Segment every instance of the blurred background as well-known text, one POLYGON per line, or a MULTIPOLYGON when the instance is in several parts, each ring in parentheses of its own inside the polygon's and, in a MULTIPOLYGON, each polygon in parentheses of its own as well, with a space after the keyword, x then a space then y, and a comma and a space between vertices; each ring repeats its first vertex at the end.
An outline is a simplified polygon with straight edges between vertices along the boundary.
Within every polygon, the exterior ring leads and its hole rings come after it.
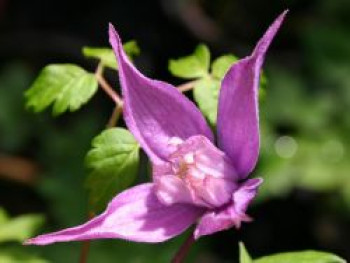
MULTIPOLYGON (((243 225, 241 231, 231 230, 200 239, 191 250, 188 262, 214 263, 219 262, 237 262, 238 241, 242 240, 253 257, 289 250, 316 249, 330 251, 350 260, 350 44, 350 0, 290 0, 282 1, 194 0, 112 1, 102 0, 95 2, 66 0, 56 1, 38 1, 0 0, 0 241, 0 262, 78 262, 81 243, 57 244, 45 247, 22 247, 19 242, 30 235, 72 226, 85 221, 87 210, 87 193, 83 185, 87 173, 83 158, 90 147, 91 139, 105 127, 114 104, 101 92, 80 111, 52 118, 50 112, 34 114, 25 110, 23 93, 28 88, 42 67, 49 63, 75 63, 91 70, 95 70, 96 62, 84 59, 80 49, 84 46, 108 46, 107 29, 108 22, 113 22, 125 40, 136 39, 141 49, 141 54, 135 61, 139 68, 149 76, 178 84, 182 81, 172 77, 167 69, 168 59, 188 55, 198 43, 207 43, 214 57, 228 53, 243 57, 250 52, 267 27, 281 11, 289 7, 290 13, 268 54, 264 69, 268 81, 261 103, 261 126, 262 147, 260 161, 255 173, 265 179, 258 198, 249 213, 256 219, 253 223, 243 225)), ((181 236, 164 244, 150 245, 113 240, 95 241, 91 244, 90 262, 168 262, 185 236, 181 236)), ((107 71, 108 80, 117 84, 117 75, 107 71)))

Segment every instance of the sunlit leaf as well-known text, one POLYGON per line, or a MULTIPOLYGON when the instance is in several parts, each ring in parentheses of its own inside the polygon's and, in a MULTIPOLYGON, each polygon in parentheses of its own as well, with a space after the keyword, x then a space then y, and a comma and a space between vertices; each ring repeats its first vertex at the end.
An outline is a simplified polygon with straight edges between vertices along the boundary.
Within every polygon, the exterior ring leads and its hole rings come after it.
POLYGON ((217 115, 218 99, 219 92, 220 86, 220 81, 209 77, 199 80, 196 84, 193 92, 195 100, 204 116, 206 117, 210 124, 213 128, 216 124, 217 115))
MULTIPOLYGON (((82 51, 84 56, 88 58, 94 58, 100 60, 103 65, 112 69, 117 70, 118 67, 115 55, 112 49, 111 48, 97 47, 83 47, 82 51)), ((131 58, 140 54, 140 49, 138 45, 137 46, 137 42, 132 40, 127 42, 122 46, 129 57, 130 58, 131 58)))
POLYGON ((210 52, 207 46, 200 44, 196 48, 193 54, 188 56, 177 59, 171 59, 169 62, 169 71, 175 76, 186 79, 200 78, 208 75, 209 68, 210 64, 210 52))
POLYGON ((0 221, 0 242, 17 241, 21 242, 28 238, 33 236, 36 232, 42 225, 44 222, 43 216, 34 214, 27 215, 23 215, 9 219, 0 221))
POLYGON ((243 243, 241 241, 239 244, 239 255, 240 259, 239 262, 242 263, 253 263, 253 261, 250 256, 243 243))
POLYGON ((88 153, 86 158, 87 166, 92 170, 88 177, 86 184, 87 187, 90 191, 90 201, 95 211, 98 211, 104 209, 107 203, 119 192, 125 189, 133 183, 137 173, 139 162, 139 146, 129 131, 121 128, 112 128, 104 131, 93 140, 92 144, 92 148, 88 153))
POLYGON ((345 263, 346 261, 335 255, 330 253, 315 251, 303 251, 299 252, 289 252, 271 255, 269 256, 265 256, 256 260, 254 260, 254 263, 282 263, 280 262, 287 263, 345 263))
POLYGON ((97 90, 98 84, 94 74, 88 72, 78 66, 71 64, 53 64, 45 67, 34 82, 30 89, 26 91, 25 96, 27 100, 27 107, 32 108, 36 113, 44 110, 51 104, 53 103, 53 114, 58 115, 68 110, 75 111, 79 109, 83 104, 87 103, 97 90))
POLYGON ((213 77, 220 79, 222 79, 226 73, 229 68, 236 62, 238 61, 238 58, 236 56, 232 55, 223 55, 214 60, 212 64, 212 69, 211 73, 213 77))

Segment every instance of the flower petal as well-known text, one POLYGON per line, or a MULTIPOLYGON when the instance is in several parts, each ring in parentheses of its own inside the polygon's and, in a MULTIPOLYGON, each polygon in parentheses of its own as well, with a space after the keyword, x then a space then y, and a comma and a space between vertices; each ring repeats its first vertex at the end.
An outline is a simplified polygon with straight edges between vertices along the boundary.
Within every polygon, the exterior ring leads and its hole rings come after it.
POLYGON ((204 235, 209 235, 219 231, 225 230, 230 228, 235 225, 236 229, 240 227, 242 222, 249 222, 252 220, 246 213, 248 206, 256 195, 258 187, 262 182, 262 179, 249 179, 234 193, 232 198, 233 202, 226 207, 218 211, 210 211, 205 214, 200 220, 195 230, 194 235, 196 239, 204 235))
POLYGON ((45 245, 57 242, 74 241, 105 238, 117 238, 141 242, 151 242, 149 243, 161 242, 180 234, 192 224, 201 215, 203 210, 192 206, 178 204, 170 206, 165 206, 158 201, 153 191, 153 184, 147 183, 132 188, 121 193, 113 199, 104 213, 82 225, 60 231, 39 236, 25 242, 25 244, 45 245))
POLYGON ((218 118, 217 129, 218 127, 218 142, 219 146, 231 159, 241 178, 245 178, 254 168, 258 159, 259 147, 258 99, 259 78, 262 65, 265 54, 271 42, 278 30, 285 16, 287 11, 286 11, 278 17, 258 43, 252 55, 241 60, 232 66, 226 74, 223 80, 219 97, 218 118))
POLYGON ((126 123, 129 129, 152 160, 166 159, 170 151, 167 146, 171 137, 177 137, 184 140, 194 135, 201 134, 213 141, 213 135, 204 118, 200 112, 192 102, 178 91, 175 87, 167 83, 150 79, 141 74, 130 62, 123 50, 120 37, 111 24, 109 30, 110 42, 116 55, 119 65, 119 72, 120 82, 124 99, 124 115, 126 123))

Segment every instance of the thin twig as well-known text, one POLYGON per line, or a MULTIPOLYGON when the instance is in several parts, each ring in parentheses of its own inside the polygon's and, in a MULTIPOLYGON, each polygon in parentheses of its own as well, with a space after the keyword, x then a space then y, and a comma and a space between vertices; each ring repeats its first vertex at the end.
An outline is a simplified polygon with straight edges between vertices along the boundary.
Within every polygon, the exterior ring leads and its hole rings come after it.
POLYGON ((194 88, 195 86, 198 82, 198 80, 195 80, 188 82, 178 86, 177 87, 178 90, 183 93, 184 92, 188 91, 194 88))
POLYGON ((191 247, 195 240, 194 237, 193 232, 193 230, 184 242, 180 247, 179 249, 173 258, 171 262, 172 263, 181 263, 183 262, 191 247))
POLYGON ((104 91, 109 95, 116 104, 122 104, 122 100, 120 96, 118 94, 109 84, 105 79, 103 76, 103 67, 102 63, 99 63, 97 69, 95 73, 96 79, 97 79, 99 84, 104 91))

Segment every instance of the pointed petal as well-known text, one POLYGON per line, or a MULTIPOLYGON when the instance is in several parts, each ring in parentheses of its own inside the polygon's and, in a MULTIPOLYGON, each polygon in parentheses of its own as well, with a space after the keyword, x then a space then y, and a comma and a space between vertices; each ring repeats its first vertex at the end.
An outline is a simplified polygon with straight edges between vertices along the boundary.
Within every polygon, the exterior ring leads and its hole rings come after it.
POLYGON ((91 239, 112 238, 116 238, 134 241, 155 243, 156 242, 161 242, 180 234, 192 224, 202 214, 202 210, 192 206, 186 205, 181 205, 165 206, 159 202, 153 192, 153 184, 147 183, 132 188, 121 193, 113 199, 104 213, 82 225, 60 231, 39 236, 25 242, 26 244, 45 245, 57 242, 76 241, 91 239))
POLYGON ((224 77, 219 97, 218 118, 218 142, 219 146, 231 159, 241 178, 245 178, 254 168, 257 161, 259 150, 259 134, 258 111, 258 95, 259 79, 261 68, 265 54, 271 42, 278 30, 287 12, 285 12, 278 17, 258 43, 252 55, 239 61, 231 67, 224 77))
POLYGON ((110 25, 109 33, 110 41, 116 55, 119 65, 119 72, 120 82, 124 99, 124 115, 126 123, 128 127, 145 151, 154 162, 160 159, 166 159, 170 151, 167 146, 169 141, 172 137, 177 137, 184 140, 194 135, 201 134, 213 141, 213 135, 204 118, 200 112, 192 102, 171 85, 166 83, 150 79, 141 74, 129 61, 122 48, 121 41, 118 34, 112 25, 110 25))
POLYGON ((204 235, 209 235, 214 233, 220 231, 226 230, 234 226, 237 228, 240 228, 242 222, 249 222, 252 220, 246 213, 248 206, 256 195, 258 187, 262 183, 262 179, 250 179, 245 182, 233 195, 233 202, 228 206, 221 210, 217 211, 209 211, 200 219, 198 224, 195 230, 194 235, 196 239, 204 235))

